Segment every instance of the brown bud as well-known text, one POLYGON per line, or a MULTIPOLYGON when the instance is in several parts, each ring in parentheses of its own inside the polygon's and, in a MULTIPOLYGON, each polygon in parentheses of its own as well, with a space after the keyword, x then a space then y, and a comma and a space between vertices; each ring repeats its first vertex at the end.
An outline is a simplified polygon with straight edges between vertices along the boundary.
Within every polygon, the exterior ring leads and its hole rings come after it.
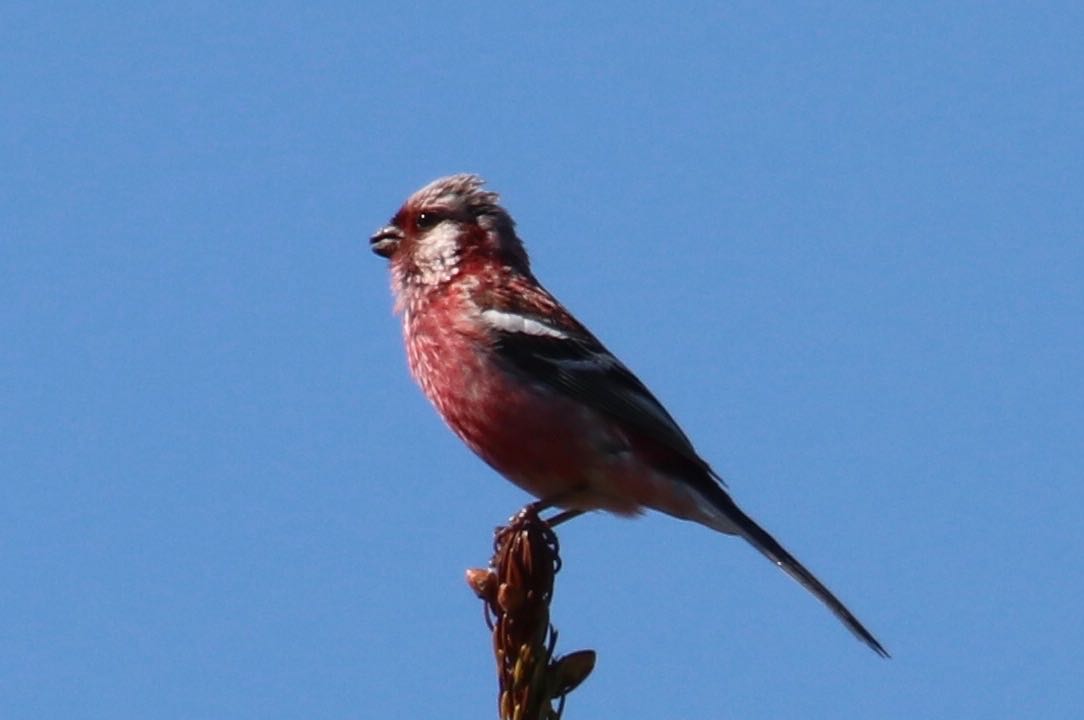
POLYGON ((496 591, 496 586, 497 582, 496 573, 491 569, 474 568, 466 570, 466 580, 468 584, 479 598, 489 602, 493 601, 496 591))
POLYGON ((505 690, 500 694, 500 717, 503 719, 508 719, 512 718, 514 710, 514 703, 511 691, 505 690))
POLYGON ((497 590, 497 603, 503 611, 510 614, 514 614, 522 605, 526 596, 525 590, 520 585, 511 585, 507 583, 502 583, 497 590))

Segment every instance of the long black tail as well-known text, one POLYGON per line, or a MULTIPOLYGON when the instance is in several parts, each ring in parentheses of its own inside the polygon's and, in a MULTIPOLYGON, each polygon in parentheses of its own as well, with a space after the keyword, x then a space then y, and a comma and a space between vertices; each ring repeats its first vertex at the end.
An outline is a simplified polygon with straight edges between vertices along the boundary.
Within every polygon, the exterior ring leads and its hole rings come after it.
POLYGON ((711 502, 720 512, 731 527, 718 527, 721 531, 738 534, 825 604, 848 629, 881 657, 891 657, 880 643, 839 599, 765 530, 741 510, 722 487, 712 486, 718 491, 709 493, 711 502))

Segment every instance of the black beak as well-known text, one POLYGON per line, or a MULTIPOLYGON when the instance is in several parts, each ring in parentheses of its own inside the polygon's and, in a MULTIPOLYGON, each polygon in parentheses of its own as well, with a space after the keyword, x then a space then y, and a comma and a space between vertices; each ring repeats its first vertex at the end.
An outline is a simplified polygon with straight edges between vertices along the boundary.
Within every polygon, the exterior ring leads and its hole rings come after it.
POLYGON ((372 235, 369 242, 371 250, 378 255, 389 259, 394 253, 403 237, 402 230, 393 225, 388 225, 380 229, 372 235))

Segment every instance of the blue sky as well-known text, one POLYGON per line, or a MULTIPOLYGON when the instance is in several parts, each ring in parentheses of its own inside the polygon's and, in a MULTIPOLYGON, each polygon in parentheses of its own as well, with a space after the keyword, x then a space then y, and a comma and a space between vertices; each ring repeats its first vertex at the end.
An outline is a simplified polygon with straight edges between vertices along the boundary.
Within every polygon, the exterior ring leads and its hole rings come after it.
POLYGON ((736 498, 850 605, 895 655, 884 662, 849 636, 819 604, 740 541, 658 515, 633 521, 591 515, 561 529, 564 562, 553 610, 563 650, 597 649, 597 672, 570 699, 566 718, 685 717, 1075 717, 1083 705, 1084 397, 1084 13, 1078 3, 690 4, 588 9, 564 1, 518 9, 466 4, 109 3, 6 3, 0 13, 0 488, 0 714, 5 718, 257 718, 486 717, 495 711, 494 671, 480 605, 463 584, 463 570, 487 560, 491 529, 527 499, 459 446, 408 378, 383 262, 365 241, 418 185, 450 172, 481 172, 516 217, 540 278, 645 380, 729 483, 736 498))

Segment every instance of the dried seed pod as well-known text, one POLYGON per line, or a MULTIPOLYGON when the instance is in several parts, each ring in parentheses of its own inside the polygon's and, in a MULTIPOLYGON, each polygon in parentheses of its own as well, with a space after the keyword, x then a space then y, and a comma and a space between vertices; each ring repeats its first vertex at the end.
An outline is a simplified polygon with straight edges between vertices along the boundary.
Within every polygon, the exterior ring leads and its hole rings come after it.
POLYGON ((467 580, 472 589, 486 604, 486 617, 492 632, 499 682, 498 709, 502 720, 551 720, 559 718, 564 705, 564 696, 584 681, 594 667, 595 653, 589 650, 577 651, 557 660, 553 656, 557 635, 549 621, 549 604, 552 599, 555 576, 560 567, 557 538, 551 527, 539 518, 534 506, 528 506, 510 521, 508 526, 496 529, 494 541, 494 553, 489 569, 467 570, 467 580))

